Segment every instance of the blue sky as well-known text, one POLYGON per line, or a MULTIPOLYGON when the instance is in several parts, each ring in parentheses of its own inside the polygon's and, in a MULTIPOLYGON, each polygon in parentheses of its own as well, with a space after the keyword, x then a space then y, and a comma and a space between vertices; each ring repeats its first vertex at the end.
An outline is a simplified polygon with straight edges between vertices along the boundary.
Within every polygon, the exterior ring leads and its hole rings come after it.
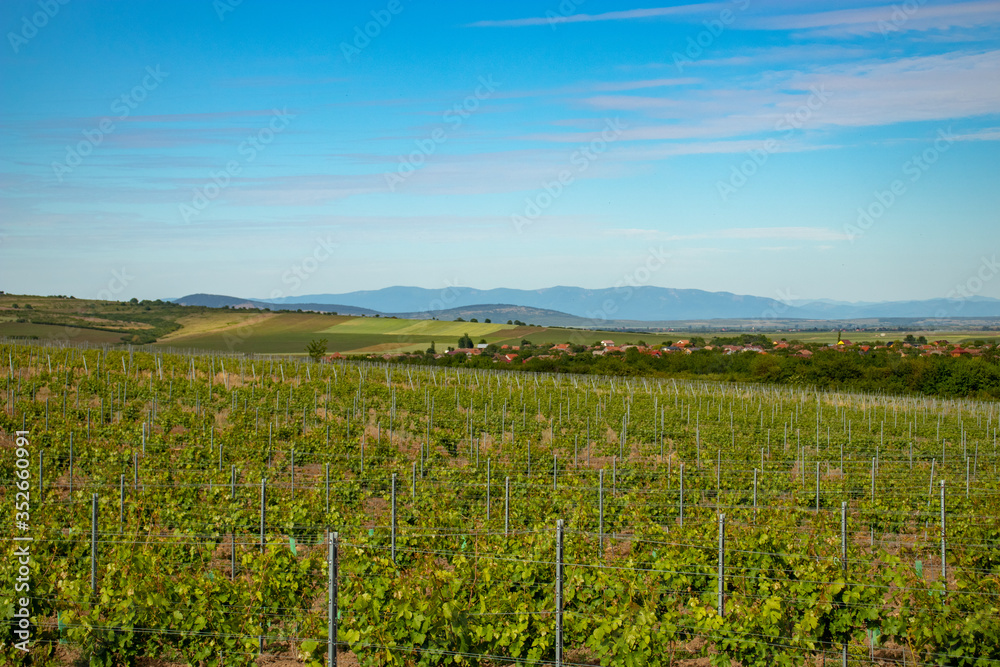
POLYGON ((19 293, 152 298, 207 292, 252 297, 277 297, 404 285, 538 288, 556 285, 611 287, 624 282, 740 293, 790 300, 821 298, 856 301, 946 297, 961 285, 977 296, 1000 297, 995 257, 1000 239, 1000 2, 760 2, 749 0, 670 5, 653 2, 440 2, 397 0, 352 3, 178 0, 167 3, 70 0, 5 0, 0 7, 0 288, 19 293))

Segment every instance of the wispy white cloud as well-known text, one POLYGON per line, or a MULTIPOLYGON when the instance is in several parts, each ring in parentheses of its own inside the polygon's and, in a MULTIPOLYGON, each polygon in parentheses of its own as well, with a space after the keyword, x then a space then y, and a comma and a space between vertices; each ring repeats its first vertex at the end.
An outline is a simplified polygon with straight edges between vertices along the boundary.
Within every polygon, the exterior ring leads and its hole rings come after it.
MULTIPOLYGON (((834 128, 883 126, 906 122, 945 121, 1000 114, 1000 86, 983 84, 1000 80, 1000 50, 981 52, 954 52, 937 55, 825 65, 802 71, 797 69, 773 70, 741 81, 739 87, 687 89, 681 94, 659 95, 606 94, 581 97, 577 103, 592 110, 628 118, 628 128, 619 139, 623 141, 731 140, 736 138, 788 136, 781 131, 781 121, 800 115, 791 126, 802 131, 824 131, 834 128)), ((585 132, 552 132, 530 135, 523 139, 569 143, 586 140, 585 132)))
POLYGON ((241 88, 270 88, 292 86, 321 86, 335 84, 341 84, 351 81, 347 78, 325 77, 308 77, 284 75, 279 76, 239 77, 223 78, 219 84, 224 87, 241 88))
POLYGON ((664 241, 713 240, 776 240, 825 242, 849 240, 848 236, 841 232, 825 228, 813 227, 755 227, 753 228, 732 228, 694 234, 673 234, 656 229, 613 229, 605 231, 608 236, 664 241))
POLYGON ((615 158, 623 162, 638 161, 645 161, 649 162, 687 155, 711 155, 744 154, 751 151, 765 151, 772 154, 785 153, 796 153, 843 148, 840 144, 831 143, 813 144, 800 141, 791 141, 781 142, 776 145, 766 143, 765 140, 733 140, 725 141, 668 142, 649 146, 624 146, 616 151, 615 158))
MULTIPOLYGON (((764 66, 772 67, 776 64, 780 67, 793 63, 801 69, 810 64, 833 63, 843 64, 881 56, 881 50, 874 48, 868 48, 858 45, 834 44, 822 45, 814 43, 751 48, 741 47, 735 55, 720 55, 716 57, 698 59, 687 65, 687 69, 721 67, 751 67, 760 69, 764 66)), ((676 66, 673 62, 649 63, 648 68, 670 68, 676 70, 676 66)))
POLYGON ((246 109, 215 112, 181 113, 148 115, 141 115, 133 114, 121 119, 122 121, 138 123, 167 123, 200 122, 235 121, 243 118, 266 117, 274 115, 274 109, 246 109))
POLYGON ((595 84, 591 86, 591 90, 598 91, 614 92, 664 87, 669 87, 693 84, 701 82, 701 79, 689 77, 681 78, 666 78, 634 81, 606 82, 595 84))
POLYGON ((991 128, 986 128, 973 132, 954 135, 951 137, 956 141, 1000 141, 1000 127, 995 127, 991 128))
POLYGON ((537 89, 525 89, 501 91, 490 97, 491 99, 504 100, 554 97, 588 95, 596 93, 619 92, 660 88, 688 86, 703 83, 702 78, 690 77, 666 78, 617 81, 583 82, 570 85, 537 89))
POLYGON ((637 20, 682 15, 697 14, 718 10, 729 5, 725 3, 699 3, 679 6, 625 10, 593 14, 580 13, 567 15, 550 12, 546 16, 499 20, 482 20, 467 25, 466 27, 522 27, 576 23, 585 23, 606 21, 637 20))
POLYGON ((1000 79, 1000 50, 978 53, 956 53, 836 67, 821 68, 810 74, 796 75, 789 80, 788 85, 799 90, 821 85, 831 92, 831 100, 823 109, 821 123, 846 127, 872 126, 918 121, 940 121, 1000 113, 1000 86, 986 84, 1000 79))
MULTIPOLYGON (((817 241, 845 241, 850 239, 842 232, 824 228, 808 227, 760 227, 758 228, 738 228, 723 230, 720 234, 721 238, 734 239, 771 239, 817 241)), ((712 239, 712 234, 707 237, 712 239)))
POLYGON ((1000 4, 994 0, 976 0, 949 4, 923 4, 910 11, 898 4, 810 13, 784 14, 776 16, 751 18, 746 21, 745 26, 751 29, 776 30, 821 30, 825 36, 843 36, 881 34, 906 31, 946 30, 954 28, 974 28, 1000 24, 1000 4))

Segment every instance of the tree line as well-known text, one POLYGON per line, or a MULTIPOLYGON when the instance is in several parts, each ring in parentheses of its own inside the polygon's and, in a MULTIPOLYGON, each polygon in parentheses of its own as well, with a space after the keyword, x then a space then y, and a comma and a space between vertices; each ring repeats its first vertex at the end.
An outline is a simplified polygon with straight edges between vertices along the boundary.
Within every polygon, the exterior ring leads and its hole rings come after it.
POLYGON ((954 398, 1000 399, 1000 353, 995 345, 978 356, 934 356, 904 355, 888 350, 873 350, 863 355, 854 350, 841 350, 819 347, 806 359, 787 351, 773 351, 767 354, 744 352, 729 354, 717 349, 655 356, 631 348, 622 352, 610 352, 600 356, 586 353, 572 355, 558 354, 529 356, 525 362, 520 358, 510 365, 498 362, 491 356, 444 355, 439 358, 429 355, 404 357, 397 360, 404 363, 508 369, 514 370, 625 376, 643 376, 803 385, 834 390, 852 390, 898 394, 916 394, 954 398))

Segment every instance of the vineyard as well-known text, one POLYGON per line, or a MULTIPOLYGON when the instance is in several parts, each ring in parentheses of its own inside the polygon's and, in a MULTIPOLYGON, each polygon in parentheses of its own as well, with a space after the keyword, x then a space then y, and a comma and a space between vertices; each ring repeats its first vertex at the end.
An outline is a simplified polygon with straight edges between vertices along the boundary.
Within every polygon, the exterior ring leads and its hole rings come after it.
POLYGON ((48 346, 9 341, 0 344, 5 369, 0 384, 0 509, 5 545, 0 577, 0 663, 43 665, 291 664, 430 665, 923 665, 1000 665, 1000 530, 996 403, 818 391, 801 388, 343 362, 331 364, 226 354, 174 354, 145 348, 48 346))

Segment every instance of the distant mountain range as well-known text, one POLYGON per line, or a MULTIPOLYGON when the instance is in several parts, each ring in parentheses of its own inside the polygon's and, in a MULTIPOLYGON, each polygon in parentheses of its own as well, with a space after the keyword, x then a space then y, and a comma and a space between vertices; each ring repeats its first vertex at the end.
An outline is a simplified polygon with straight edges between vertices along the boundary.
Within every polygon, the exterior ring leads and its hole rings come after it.
MULTIPOLYGON (((521 306, 510 304, 476 304, 474 305, 424 312, 395 313, 391 315, 407 319, 436 319, 446 321, 453 321, 459 318, 470 320, 474 318, 481 322, 488 318, 494 322, 520 321, 526 324, 536 324, 542 326, 553 326, 591 328, 597 324, 592 320, 553 310, 521 306)), ((614 321, 616 328, 620 328, 618 321, 614 321)))
POLYGON ((300 310, 307 311, 330 312, 347 315, 371 315, 382 314, 377 311, 366 308, 324 303, 292 303, 278 304, 266 301, 233 297, 229 296, 198 293, 179 298, 168 300, 181 305, 217 308, 253 308, 292 311, 300 310))
POLYGON ((318 294, 278 299, 249 299, 218 295, 196 294, 172 300, 183 305, 330 312, 351 315, 376 315, 415 319, 491 318, 495 321, 517 320, 547 326, 592 327, 633 327, 667 325, 694 320, 736 320, 763 323, 793 320, 847 321, 904 318, 1000 318, 1000 299, 977 297, 960 300, 936 299, 913 301, 851 303, 823 300, 783 303, 774 299, 721 292, 646 286, 599 289, 594 290, 561 286, 536 290, 500 289, 481 290, 464 287, 451 287, 441 290, 412 287, 392 287, 371 291, 358 291, 339 294, 318 294))
POLYGON ((828 319, 959 317, 1000 317, 1000 299, 977 297, 961 300, 938 299, 906 301, 850 303, 826 300, 783 302, 769 298, 690 289, 674 289, 649 286, 596 289, 560 286, 535 290, 525 290, 502 288, 485 290, 463 287, 451 287, 441 290, 412 287, 392 287, 371 291, 360 291, 338 294, 318 294, 274 300, 262 299, 258 301, 287 304, 337 304, 368 308, 385 313, 421 313, 486 304, 510 304, 553 311, 588 319, 613 319, 643 321, 672 321, 698 319, 828 319))
POLYGON ((194 294, 179 298, 168 300, 181 305, 220 308, 226 307, 239 309, 248 308, 269 309, 273 311, 308 311, 355 315, 394 317, 405 319, 434 319, 452 321, 460 317, 467 320, 476 319, 480 321, 488 319, 498 322, 513 320, 545 326, 584 327, 594 325, 593 321, 556 311, 505 304, 482 304, 430 312, 384 313, 370 309, 334 303, 292 302, 278 303, 220 295, 194 294))

